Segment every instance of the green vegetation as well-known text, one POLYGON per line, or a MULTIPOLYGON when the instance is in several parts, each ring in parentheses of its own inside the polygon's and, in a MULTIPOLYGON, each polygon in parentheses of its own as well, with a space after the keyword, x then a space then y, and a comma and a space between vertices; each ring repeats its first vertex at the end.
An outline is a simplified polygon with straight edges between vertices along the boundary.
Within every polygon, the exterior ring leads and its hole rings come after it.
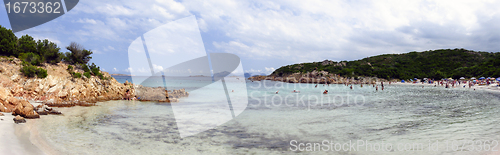
POLYGON ((69 52, 65 53, 65 55, 64 60, 69 63, 72 64, 84 64, 84 65, 88 63, 92 57, 89 56, 92 54, 93 54, 93 52, 89 50, 87 50, 80 45, 74 42, 71 42, 69 46, 68 46, 65 48, 71 52, 69 52))
POLYGON ((35 77, 35 75, 39 78, 44 78, 48 76, 47 71, 45 69, 34 66, 28 63, 24 63, 22 68, 20 70, 25 76, 30 77, 35 77))
POLYGON ((75 78, 81 78, 82 77, 81 73, 75 72, 77 73, 73 72, 72 77, 75 78))
POLYGON ((455 79, 462 77, 470 78, 473 77, 500 77, 500 53, 486 52, 478 52, 462 49, 442 49, 420 52, 413 52, 402 54, 387 54, 375 56, 353 61, 349 61, 333 62, 329 64, 320 62, 306 63, 284 66, 274 71, 271 75, 278 76, 285 76, 294 73, 300 72, 302 73, 311 72, 315 70, 320 71, 325 71, 347 77, 365 76, 372 77, 376 77, 388 79, 401 79, 424 78, 438 79, 451 77, 455 79))
MULTIPOLYGON (((44 63, 48 63, 55 64, 63 61, 69 65, 67 71, 75 78, 82 78, 81 73, 76 73, 74 70, 78 68, 84 70, 84 76, 89 78, 93 75, 105 80, 111 78, 104 77, 100 71, 100 68, 93 63, 90 66, 86 64, 93 58, 89 55, 93 54, 92 50, 88 50, 78 43, 72 42, 66 48, 69 52, 64 53, 60 52, 60 48, 54 43, 46 39, 37 41, 32 37, 28 35, 25 35, 18 39, 11 30, 4 27, 0 26, 0 56, 11 57, 18 57, 23 63, 21 71, 25 76, 34 77, 36 74, 38 78, 46 78, 47 71, 41 68, 35 66, 40 66, 44 63)), ((13 58, 8 60, 13 61, 13 58)))
POLYGON ((89 72, 84 72, 84 74, 83 75, 88 78, 92 77, 91 76, 89 72))

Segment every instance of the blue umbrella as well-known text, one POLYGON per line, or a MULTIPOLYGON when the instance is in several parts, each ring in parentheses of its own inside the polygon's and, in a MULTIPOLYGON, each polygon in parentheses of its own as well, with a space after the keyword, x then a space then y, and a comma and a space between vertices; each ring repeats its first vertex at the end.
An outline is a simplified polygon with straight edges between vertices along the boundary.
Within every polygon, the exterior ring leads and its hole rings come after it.
POLYGON ((485 77, 481 77, 481 78, 478 79, 481 80, 485 79, 485 77))
POLYGON ((500 77, 499 77, 495 80, 500 81, 500 77))
POLYGON ((405 83, 405 81, 403 80, 400 81, 403 83, 405 83))

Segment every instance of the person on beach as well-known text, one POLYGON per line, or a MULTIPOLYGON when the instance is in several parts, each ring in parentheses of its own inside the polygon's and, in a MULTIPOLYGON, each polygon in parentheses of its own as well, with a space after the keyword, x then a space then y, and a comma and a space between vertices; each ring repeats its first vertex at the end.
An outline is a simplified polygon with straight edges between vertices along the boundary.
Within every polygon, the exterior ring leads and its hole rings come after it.
POLYGON ((130 95, 129 91, 131 91, 127 89, 126 92, 125 96, 125 100, 130 100, 130 95))
POLYGON ((362 82, 360 86, 362 89, 363 85, 362 82))

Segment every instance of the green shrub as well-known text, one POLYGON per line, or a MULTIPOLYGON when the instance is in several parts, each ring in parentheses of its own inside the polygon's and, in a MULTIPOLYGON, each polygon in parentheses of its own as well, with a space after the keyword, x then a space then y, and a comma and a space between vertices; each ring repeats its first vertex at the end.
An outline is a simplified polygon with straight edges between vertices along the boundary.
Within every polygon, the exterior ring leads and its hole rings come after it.
POLYGON ((73 69, 74 69, 72 65, 68 65, 67 70, 69 71, 73 71, 73 69))
POLYGON ((96 75, 100 74, 100 67, 96 66, 93 62, 92 65, 89 66, 89 68, 93 75, 98 76, 96 75))
POLYGON ((37 71, 37 67, 30 65, 27 65, 23 66, 20 70, 20 72, 24 74, 25 76, 29 77, 33 77, 35 76, 37 71))
POLYGON ((90 72, 90 71, 89 67, 85 64, 82 64, 80 65, 81 67, 84 71, 85 72, 90 72))
POLYGON ((90 72, 84 72, 84 74, 83 75, 88 78, 92 77, 91 76, 90 72))
POLYGON ((43 60, 45 62, 52 63, 54 64, 60 62, 64 56, 63 53, 60 52, 60 48, 54 43, 49 41, 50 40, 44 39, 46 40, 38 40, 37 44, 36 45, 37 51, 40 56, 43 60))
POLYGON ((68 46, 65 48, 71 52, 69 52, 65 53, 65 55, 64 60, 69 63, 72 64, 85 64, 89 62, 92 57, 89 55, 93 54, 93 52, 89 50, 84 49, 83 46, 80 45, 74 42, 71 42, 69 46, 68 46))
POLYGON ((19 38, 18 42, 18 46, 19 54, 22 53, 38 53, 36 47, 36 42, 32 37, 28 35, 25 35, 20 38, 19 38))
POLYGON ((77 73, 73 72, 72 73, 72 77, 75 78, 81 78, 82 77, 81 73, 75 72, 77 73))
POLYGON ((46 70, 42 68, 37 68, 39 67, 34 66, 27 64, 29 65, 23 65, 23 66, 20 70, 20 72, 24 74, 25 76, 30 77, 35 77, 35 75, 39 78, 46 78, 48 75, 46 70))
POLYGON ((37 77, 40 78, 46 78, 48 75, 47 70, 46 70, 42 68, 38 68, 37 71, 37 77))
POLYGON ((98 73, 97 75, 99 78, 104 80, 106 78, 101 74, 103 73, 98 73))
POLYGON ((22 53, 19 55, 19 59, 21 59, 21 60, 26 62, 32 65, 33 65, 37 66, 41 64, 42 61, 39 55, 34 53, 30 53, 32 52, 28 53, 22 53))

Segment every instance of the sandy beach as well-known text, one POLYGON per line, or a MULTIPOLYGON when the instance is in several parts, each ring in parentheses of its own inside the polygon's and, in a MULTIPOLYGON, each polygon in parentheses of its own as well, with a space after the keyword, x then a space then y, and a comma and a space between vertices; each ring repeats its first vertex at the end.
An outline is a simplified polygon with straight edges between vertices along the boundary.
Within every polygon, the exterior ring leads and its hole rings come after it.
MULTIPOLYGON (((483 90, 495 92, 499 92, 500 94, 500 87, 497 87, 497 84, 490 84, 489 86, 483 85, 482 86, 478 85, 471 86, 471 88, 469 88, 467 84, 460 84, 459 86, 455 86, 454 88, 449 88, 452 89, 466 89, 475 90, 473 89, 479 90, 483 90), (463 86, 465 85, 465 87, 463 86)), ((419 86, 430 87, 434 87, 435 84, 430 84, 426 83, 422 84, 421 82, 415 83, 410 83, 408 82, 404 83, 398 82, 396 83, 392 83, 390 84, 405 85, 412 85, 419 86)), ((446 87, 443 85, 444 86, 438 85, 436 85, 436 87, 446 87)), ((384 85, 388 85, 387 81, 386 83, 385 81, 384 85)), ((449 86, 451 87, 451 85, 449 86)))
POLYGON ((37 121, 35 120, 27 120, 27 123, 16 124, 13 121, 14 116, 11 115, 11 113, 4 113, 3 112, 4 116, 0 116, 0 123, 0 131, 2 131, 0 134, 0 141, 1 145, 0 146, 1 154, 18 155, 45 154, 37 147, 30 141, 31 133, 31 125, 32 121, 37 121))

